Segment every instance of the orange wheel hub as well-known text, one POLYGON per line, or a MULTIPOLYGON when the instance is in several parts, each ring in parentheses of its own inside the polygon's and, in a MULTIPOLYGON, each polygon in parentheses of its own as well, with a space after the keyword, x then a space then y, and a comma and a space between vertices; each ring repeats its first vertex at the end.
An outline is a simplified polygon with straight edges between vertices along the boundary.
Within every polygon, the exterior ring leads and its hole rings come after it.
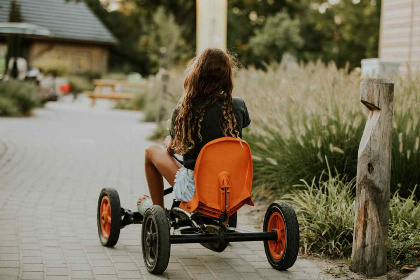
POLYGON ((276 212, 274 212, 270 217, 267 228, 267 232, 275 231, 276 232, 278 237, 277 240, 274 240, 268 241, 268 244, 269 250, 271 254, 274 259, 279 260, 284 256, 286 248, 286 230, 284 221, 283 217, 280 213, 276 212))
POLYGON ((100 214, 101 228, 102 234, 105 239, 108 239, 110 234, 111 228, 111 208, 110 201, 108 196, 104 196, 102 199, 100 209, 100 214))

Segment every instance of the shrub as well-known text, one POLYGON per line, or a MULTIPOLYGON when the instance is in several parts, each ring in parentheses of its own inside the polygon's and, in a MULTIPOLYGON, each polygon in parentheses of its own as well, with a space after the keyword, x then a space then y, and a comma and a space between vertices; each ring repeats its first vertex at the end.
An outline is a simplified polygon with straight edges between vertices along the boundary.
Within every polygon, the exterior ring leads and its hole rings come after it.
POLYGON ((281 61, 284 53, 287 52, 295 54, 299 48, 303 45, 304 41, 300 34, 300 23, 298 19, 291 19, 287 12, 283 11, 271 16, 268 16, 262 29, 257 29, 254 36, 250 38, 250 42, 249 46, 250 48, 256 56, 268 63, 275 61, 281 61))
MULTIPOLYGON (((358 72, 350 72, 346 69, 337 69, 334 64, 325 65, 319 62, 305 65, 287 64, 272 65, 266 72, 250 69, 241 72, 236 80, 235 94, 244 96, 253 122, 244 135, 250 145, 254 156, 255 186, 281 191, 286 187, 298 183, 300 179, 309 180, 327 171, 324 158, 328 157, 331 165, 348 178, 355 178, 357 171, 357 152, 364 128, 368 111, 359 101, 359 88, 361 80, 358 72)), ((419 151, 420 117, 420 74, 400 78, 395 86, 394 111, 394 128, 392 144, 392 167, 391 186, 393 194, 398 190, 401 196, 408 197, 415 184, 420 184, 420 155, 419 151)), ((417 198, 420 198, 420 191, 417 189, 417 198)))
POLYGON ((15 101, 6 97, 0 95, 0 116, 19 116, 20 114, 19 109, 15 101))
POLYGON ((390 202, 391 213, 390 214, 390 226, 388 242, 388 259, 391 264, 398 265, 402 265, 407 263, 420 265, 420 205, 414 195, 415 191, 414 189, 408 198, 403 198, 397 193, 393 196, 390 202))
POLYGON ((145 104, 145 100, 146 94, 144 93, 140 93, 142 94, 136 94, 134 98, 132 99, 122 99, 117 101, 114 107, 115 109, 130 110, 141 110, 144 108, 145 104))
MULTIPOLYGON (((307 254, 318 254, 333 257, 350 257, 353 239, 354 215, 354 197, 353 192, 355 185, 355 180, 345 180, 341 175, 333 175, 328 167, 328 173, 324 173, 310 183, 303 180, 303 184, 295 185, 296 190, 282 198, 293 205, 297 213, 300 227, 302 251, 307 254)), ((393 265, 400 266, 406 264, 420 264, 418 257, 420 250, 420 204, 415 200, 414 189, 407 199, 401 198, 397 192, 390 199, 390 216, 388 244, 388 262, 393 265)))
POLYGON ((145 104, 145 121, 155 121, 159 109, 161 121, 166 122, 171 116, 172 112, 183 93, 183 82, 184 76, 182 72, 178 71, 170 71, 169 76, 170 78, 168 84, 167 93, 165 96, 161 96, 162 86, 162 82, 159 75, 149 78, 149 87, 147 91, 146 99, 145 104))
POLYGON ((65 78, 67 79, 71 86, 71 92, 76 93, 80 93, 86 91, 92 91, 94 88, 94 86, 91 80, 90 80, 86 77, 78 75, 67 75, 65 78))
POLYGON ((330 172, 321 174, 318 179, 314 177, 310 184, 303 180, 303 184, 296 185, 299 190, 283 197, 283 199, 290 202, 295 208, 299 222, 303 252, 307 254, 317 253, 333 257, 347 257, 351 255, 353 236, 354 212, 354 205, 353 190, 355 186, 355 180, 346 181, 338 175, 334 175, 330 172), (325 181, 325 174, 327 177, 325 181))
MULTIPOLYGON (((16 110, 9 108, 8 111, 13 115, 29 115, 32 109, 41 105, 42 103, 42 98, 41 94, 38 89, 34 84, 30 83, 11 80, 12 81, 8 81, 0 82, 0 97, 10 100, 9 105, 13 107, 11 104, 15 104, 18 109, 19 114, 16 114, 16 110)), ((7 101, 3 101, 3 106, 7 105, 7 101)), ((3 112, 7 112, 4 109, 3 112)))

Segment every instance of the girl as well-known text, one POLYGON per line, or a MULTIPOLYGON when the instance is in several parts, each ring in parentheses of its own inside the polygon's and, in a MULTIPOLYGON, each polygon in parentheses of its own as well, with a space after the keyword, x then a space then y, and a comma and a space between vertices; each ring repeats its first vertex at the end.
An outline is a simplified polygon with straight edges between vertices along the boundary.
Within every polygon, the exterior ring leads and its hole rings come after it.
MULTIPOLYGON (((174 194, 176 199, 187 202, 193 198, 195 190, 193 172, 196 160, 203 146, 212 140, 225 136, 242 138, 242 129, 248 126, 251 122, 244 100, 237 97, 232 97, 233 84, 232 71, 233 62, 229 55, 220 49, 208 48, 199 56, 194 58, 184 81, 184 88, 185 92, 182 100, 175 109, 173 113, 169 130, 170 135, 164 141, 165 148, 158 145, 152 145, 145 150, 145 167, 146 177, 153 204, 164 207, 164 189, 163 176, 174 188, 174 194), (183 166, 172 157, 174 153, 183 155, 184 162, 183 166)), ((152 204, 146 195, 138 199, 139 212, 143 214, 146 208, 152 204)))

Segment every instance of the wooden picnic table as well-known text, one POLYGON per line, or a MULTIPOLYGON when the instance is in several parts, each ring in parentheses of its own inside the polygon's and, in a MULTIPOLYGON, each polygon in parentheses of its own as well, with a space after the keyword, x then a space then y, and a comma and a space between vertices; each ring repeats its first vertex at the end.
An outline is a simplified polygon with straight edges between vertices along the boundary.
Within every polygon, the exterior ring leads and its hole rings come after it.
POLYGON ((117 80, 99 79, 95 79, 94 82, 95 87, 93 92, 91 91, 85 92, 90 99, 92 100, 91 104, 92 108, 95 104, 97 99, 107 99, 114 100, 127 99, 131 99, 135 97, 135 93, 127 93, 119 91, 119 88, 124 87, 142 87, 146 84, 140 83, 132 83, 125 81, 117 80))

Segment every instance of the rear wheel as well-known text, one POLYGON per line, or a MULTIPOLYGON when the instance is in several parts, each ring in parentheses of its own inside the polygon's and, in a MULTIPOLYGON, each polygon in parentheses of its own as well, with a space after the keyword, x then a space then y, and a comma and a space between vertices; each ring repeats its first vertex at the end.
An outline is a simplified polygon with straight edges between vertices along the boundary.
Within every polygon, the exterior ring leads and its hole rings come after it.
POLYGON ((120 201, 118 193, 115 189, 111 188, 104 188, 101 192, 98 201, 97 217, 97 221, 98 233, 100 241, 103 246, 109 247, 113 247, 118 241, 120 232, 121 224, 121 210, 120 201))
POLYGON ((146 210, 143 220, 142 231, 142 249, 145 266, 150 273, 155 274, 162 274, 167 268, 169 261, 171 244, 170 243, 170 232, 169 223, 164 209, 161 206, 155 205, 146 210))
POLYGON ((264 241, 265 252, 270 265, 277 270, 285 270, 293 266, 297 258, 299 247, 299 227, 296 215, 292 207, 288 203, 280 201, 276 201, 268 207, 265 215, 263 229, 266 232, 276 231, 278 237, 277 240, 264 241))

